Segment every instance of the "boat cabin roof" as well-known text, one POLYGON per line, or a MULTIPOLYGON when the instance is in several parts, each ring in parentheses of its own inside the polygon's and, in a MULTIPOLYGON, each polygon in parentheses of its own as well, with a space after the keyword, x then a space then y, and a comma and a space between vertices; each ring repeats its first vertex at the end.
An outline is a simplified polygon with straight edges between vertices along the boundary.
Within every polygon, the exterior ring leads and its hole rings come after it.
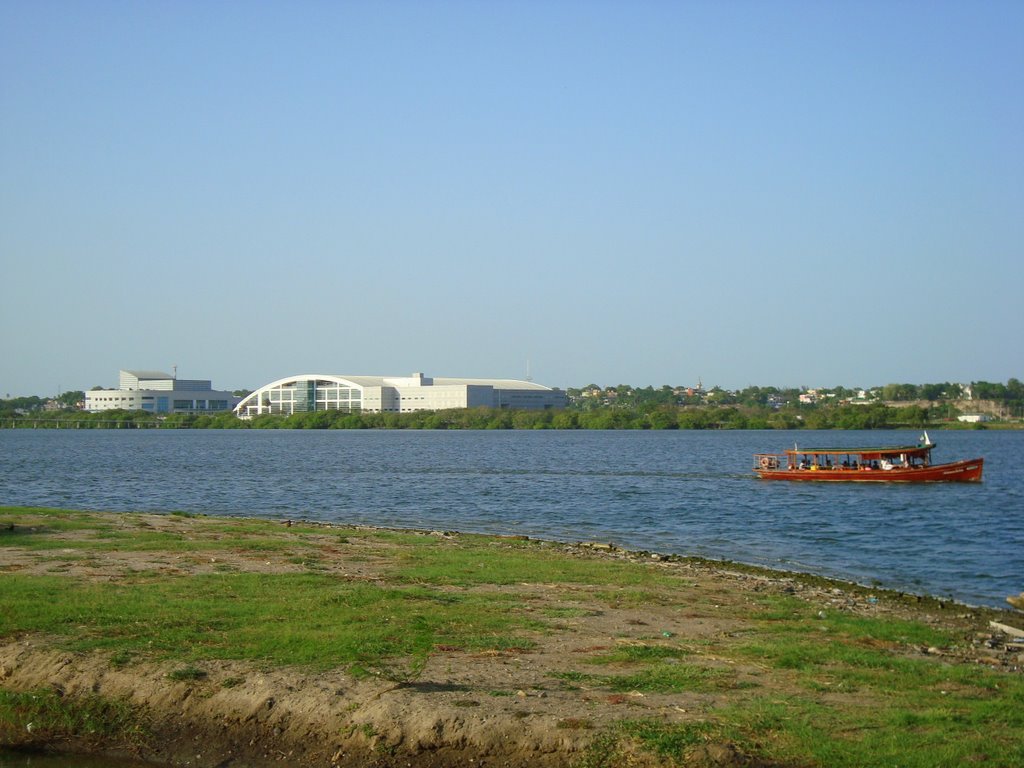
POLYGON ((801 455, 832 455, 859 456, 865 459, 871 460, 903 455, 917 457, 927 457, 936 444, 933 443, 926 445, 878 447, 874 448, 795 448, 786 450, 785 454, 790 456, 801 455))

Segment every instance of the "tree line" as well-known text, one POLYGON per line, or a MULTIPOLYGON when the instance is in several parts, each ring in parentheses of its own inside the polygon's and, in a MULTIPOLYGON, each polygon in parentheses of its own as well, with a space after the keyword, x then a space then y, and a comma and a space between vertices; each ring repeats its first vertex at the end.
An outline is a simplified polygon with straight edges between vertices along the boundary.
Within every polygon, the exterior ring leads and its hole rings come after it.
POLYGON ((972 399, 992 401, 1011 409, 1024 403, 1024 383, 1011 377, 1006 384, 978 381, 966 385, 949 382, 922 384, 892 383, 867 389, 838 386, 813 389, 751 386, 740 390, 730 391, 717 386, 709 389, 668 386, 639 388, 628 385, 601 387, 595 384, 566 390, 571 401, 583 408, 597 408, 609 405, 640 407, 654 404, 671 405, 705 405, 768 406, 777 407, 799 403, 802 397, 811 394, 815 401, 858 404, 878 402, 892 403, 926 401, 936 403, 947 403, 972 399))
POLYGON ((645 408, 610 407, 586 410, 574 408, 541 411, 480 408, 398 413, 345 412, 333 410, 286 414, 266 414, 242 420, 230 412, 211 414, 178 413, 159 417, 144 411, 111 410, 97 413, 48 411, 35 414, 0 418, 0 427, 47 428, 280 429, 565 429, 573 430, 784 429, 885 429, 933 427, 953 423, 944 411, 914 405, 898 407, 878 403, 866 406, 811 406, 777 409, 759 406, 657 406, 645 408))
MULTIPOLYGON (((801 402, 802 390, 753 387, 731 393, 717 388, 692 392, 671 387, 634 388, 623 385, 603 389, 595 385, 567 391, 571 403, 564 409, 533 411, 481 408, 395 413, 317 411, 290 415, 268 414, 244 420, 229 412, 156 415, 146 411, 109 410, 90 414, 74 407, 85 397, 81 391, 70 391, 51 400, 36 397, 0 399, 0 427, 263 429, 777 429, 878 429, 913 428, 957 425, 951 401, 964 397, 960 386, 947 383, 936 385, 888 385, 878 389, 879 399, 865 402, 854 389, 815 390, 820 398, 813 402, 801 402)), ((1010 379, 1005 385, 974 381, 970 386, 972 398, 993 401, 1006 407, 1010 416, 1024 416, 1024 387, 1018 379, 1010 379)))

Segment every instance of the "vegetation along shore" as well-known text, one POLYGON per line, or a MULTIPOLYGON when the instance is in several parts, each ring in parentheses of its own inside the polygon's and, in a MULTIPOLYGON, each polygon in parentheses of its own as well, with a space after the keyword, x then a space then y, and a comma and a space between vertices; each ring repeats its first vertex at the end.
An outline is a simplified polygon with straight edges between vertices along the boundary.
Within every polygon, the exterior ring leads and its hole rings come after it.
MULTIPOLYGON (((143 410, 108 410, 92 413, 83 411, 85 392, 73 390, 49 399, 36 396, 0 399, 0 428, 387 429, 769 429, 1024 428, 1024 383, 1013 377, 1005 384, 979 381, 968 384, 891 384, 866 390, 857 388, 803 389, 752 386, 735 392, 716 387, 600 387, 594 384, 567 389, 568 407, 563 409, 518 411, 493 407, 400 413, 321 410, 306 412, 265 414, 244 420, 229 412, 196 412, 159 415, 143 410)), ((249 395, 249 390, 236 390, 235 396, 249 395)))
POLYGON ((971 607, 827 580, 724 563, 625 551, 603 543, 560 544, 520 538, 330 526, 305 522, 0 507, 0 746, 128 754, 166 765, 215 766, 578 766, 909 766, 1024 765, 1024 647, 1015 632, 1024 614, 971 607))

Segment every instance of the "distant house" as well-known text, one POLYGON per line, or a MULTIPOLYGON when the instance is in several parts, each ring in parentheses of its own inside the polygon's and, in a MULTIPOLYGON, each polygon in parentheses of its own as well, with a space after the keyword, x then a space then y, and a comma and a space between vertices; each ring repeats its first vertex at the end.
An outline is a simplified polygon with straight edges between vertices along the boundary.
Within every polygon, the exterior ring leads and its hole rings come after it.
POLYGON ((991 417, 987 414, 981 414, 975 413, 973 414, 962 414, 958 416, 958 421, 965 423, 979 423, 991 421, 991 417))

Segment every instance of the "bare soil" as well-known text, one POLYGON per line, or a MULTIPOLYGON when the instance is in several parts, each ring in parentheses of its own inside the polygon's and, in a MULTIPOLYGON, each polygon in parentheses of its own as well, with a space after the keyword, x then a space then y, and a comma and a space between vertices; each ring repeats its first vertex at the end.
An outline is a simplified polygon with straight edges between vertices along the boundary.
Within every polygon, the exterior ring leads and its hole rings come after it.
MULTIPOLYGON (((0 685, 13 691, 49 687, 69 697, 91 693, 128 700, 146 715, 149 736, 137 744, 96 743, 84 736, 39 745, 30 732, 8 745, 129 753, 162 764, 203 768, 280 765, 367 768, 490 766, 545 768, 580 763, 605 730, 624 719, 699 720, 744 692, 744 684, 711 693, 613 693, 599 687, 565 684, 553 674, 580 668, 580 658, 629 643, 701 642, 710 650, 700 655, 699 664, 728 668, 736 678, 786 694, 795 683, 765 666, 715 657, 715 642, 752 630, 743 612, 761 592, 793 595, 823 610, 912 619, 954 629, 965 641, 947 649, 904 647, 897 652, 935 658, 937 663, 980 664, 1019 673, 1024 655, 988 626, 988 613, 936 600, 886 593, 853 585, 720 564, 625 552, 606 545, 552 545, 568 557, 634 560, 638 567, 671 569, 685 575, 681 595, 669 604, 610 603, 583 585, 522 584, 480 589, 513 591, 537 611, 566 610, 553 632, 537 632, 531 649, 480 654, 438 647, 417 679, 404 683, 374 677, 357 679, 342 670, 320 673, 231 662, 204 662, 202 679, 179 681, 169 678, 174 663, 138 663, 118 668, 105 653, 81 654, 61 650, 55 637, 25 636, 0 641, 0 685)), ((39 552, 0 546, 0 572, 67 575, 99 582, 121 579, 126 570, 188 575, 226 568, 275 573, 304 570, 282 556, 241 553, 97 552, 68 532, 66 550, 39 552)), ((354 580, 383 581, 390 554, 387 542, 354 536, 345 548, 331 547, 340 529, 325 529, 320 567, 354 580)), ((701 766, 765 766, 731 744, 708 744, 690 753, 690 764, 701 766)), ((149 528, 187 533, 196 521, 180 516, 140 515, 149 528)), ((654 756, 637 751, 625 764, 642 768, 661 764, 654 756)), ((458 534, 435 532, 428 534, 457 541, 458 534)))

